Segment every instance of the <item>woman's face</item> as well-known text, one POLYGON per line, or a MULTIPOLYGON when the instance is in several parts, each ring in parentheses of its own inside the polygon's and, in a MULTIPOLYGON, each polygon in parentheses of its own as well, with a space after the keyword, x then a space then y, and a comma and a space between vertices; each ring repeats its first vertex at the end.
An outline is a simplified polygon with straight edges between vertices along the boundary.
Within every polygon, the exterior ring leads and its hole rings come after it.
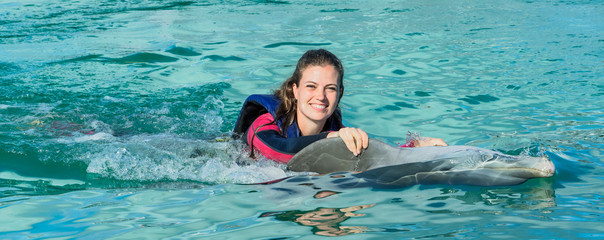
POLYGON ((303 70, 299 86, 294 83, 293 86, 294 95, 297 101, 297 113, 298 121, 311 121, 317 124, 324 124, 327 119, 333 114, 337 107, 340 91, 340 87, 338 84, 338 73, 332 65, 325 65, 323 66, 310 66, 303 70))

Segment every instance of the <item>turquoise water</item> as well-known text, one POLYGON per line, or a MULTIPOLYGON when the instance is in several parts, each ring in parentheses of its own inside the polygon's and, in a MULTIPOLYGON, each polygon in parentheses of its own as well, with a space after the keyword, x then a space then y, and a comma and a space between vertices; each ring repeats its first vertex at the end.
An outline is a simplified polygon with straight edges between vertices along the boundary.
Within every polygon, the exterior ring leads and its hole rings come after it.
POLYGON ((604 185, 601 174, 604 170, 604 4, 600 1, 352 1, 341 3, 329 1, 43 1, 0 1, 0 239, 105 239, 158 238, 181 239, 313 239, 330 234, 355 239, 411 238, 592 239, 604 239, 604 185), (558 170, 553 178, 534 179, 517 186, 489 187, 421 185, 404 188, 350 187, 342 182, 356 180, 350 175, 307 176, 286 171, 283 166, 264 160, 250 161, 242 143, 227 141, 243 100, 251 93, 268 93, 289 76, 303 51, 314 48, 326 48, 340 57, 345 64, 345 93, 341 105, 346 124, 364 129, 372 136, 392 144, 403 142, 408 131, 445 139, 450 144, 479 146, 511 154, 548 155, 558 170), (251 185, 289 176, 288 180, 266 185, 251 185))

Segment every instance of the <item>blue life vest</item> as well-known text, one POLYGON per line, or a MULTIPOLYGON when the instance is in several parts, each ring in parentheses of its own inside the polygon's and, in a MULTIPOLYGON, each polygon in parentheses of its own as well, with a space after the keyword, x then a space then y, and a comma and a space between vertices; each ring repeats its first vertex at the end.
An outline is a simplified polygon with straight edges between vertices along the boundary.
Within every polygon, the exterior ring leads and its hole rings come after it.
MULTIPOLYGON (((256 119, 263 114, 270 113, 276 120, 276 124, 281 130, 282 119, 276 119, 276 112, 281 101, 276 95, 269 95, 253 94, 246 99, 241 110, 233 132, 233 138, 239 138, 244 136, 249 128, 256 119)), ((339 108, 338 108, 327 121, 323 131, 337 131, 343 127, 341 120, 341 114, 339 108)), ((297 123, 295 122, 287 128, 287 137, 300 137, 300 132, 297 123)))

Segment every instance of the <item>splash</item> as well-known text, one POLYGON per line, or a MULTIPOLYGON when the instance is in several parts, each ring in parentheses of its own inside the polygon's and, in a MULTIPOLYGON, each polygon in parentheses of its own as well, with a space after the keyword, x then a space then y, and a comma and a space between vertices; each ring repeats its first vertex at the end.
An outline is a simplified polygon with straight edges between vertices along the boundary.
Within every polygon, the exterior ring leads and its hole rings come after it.
POLYGON ((149 181, 178 181, 183 180, 204 182, 212 184, 227 183, 250 183, 266 181, 287 176, 283 166, 268 160, 253 161, 247 158, 247 150, 240 142, 234 141, 201 140, 180 138, 174 135, 166 134, 141 135, 123 139, 118 143, 104 145, 100 151, 89 155, 89 164, 86 171, 107 178, 122 180, 149 181))

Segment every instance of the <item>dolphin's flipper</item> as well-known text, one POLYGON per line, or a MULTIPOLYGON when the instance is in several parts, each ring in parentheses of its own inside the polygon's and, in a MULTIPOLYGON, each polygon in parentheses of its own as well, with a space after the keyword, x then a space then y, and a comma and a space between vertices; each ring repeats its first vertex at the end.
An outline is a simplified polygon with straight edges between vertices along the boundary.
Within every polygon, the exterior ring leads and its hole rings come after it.
POLYGON ((506 175, 502 175, 497 171, 490 169, 472 169, 444 171, 433 171, 429 168, 435 165, 440 165, 440 160, 436 161, 409 163, 390 166, 373 169, 355 174, 354 176, 363 178, 367 181, 380 185, 410 186, 417 184, 439 184, 462 185, 489 186, 494 186, 513 185, 522 183, 529 179, 506 175))
POLYGON ((359 156, 354 156, 346 147, 343 141, 339 138, 331 138, 318 141, 308 146, 294 156, 288 163, 288 168, 293 171, 304 172, 314 172, 322 174, 337 172, 360 172, 353 175, 362 178, 369 182, 384 185, 408 186, 416 184, 457 184, 487 186, 512 185, 521 183, 530 178, 552 176, 555 170, 553 163, 546 157, 512 156, 489 150, 470 146, 406 148, 394 147, 374 139, 370 139, 368 148, 363 151, 359 156))

